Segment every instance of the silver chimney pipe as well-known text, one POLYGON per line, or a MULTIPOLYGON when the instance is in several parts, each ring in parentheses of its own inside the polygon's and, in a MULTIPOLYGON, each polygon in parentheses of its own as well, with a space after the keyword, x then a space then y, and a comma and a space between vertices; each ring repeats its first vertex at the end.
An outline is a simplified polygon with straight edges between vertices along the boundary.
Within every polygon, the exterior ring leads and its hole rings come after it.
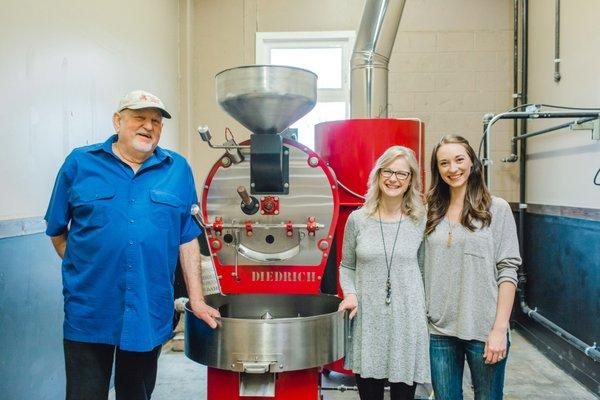
POLYGON ((388 66, 390 57, 405 3, 405 0, 366 0, 364 9, 351 60, 351 118, 386 118, 388 114, 388 66))

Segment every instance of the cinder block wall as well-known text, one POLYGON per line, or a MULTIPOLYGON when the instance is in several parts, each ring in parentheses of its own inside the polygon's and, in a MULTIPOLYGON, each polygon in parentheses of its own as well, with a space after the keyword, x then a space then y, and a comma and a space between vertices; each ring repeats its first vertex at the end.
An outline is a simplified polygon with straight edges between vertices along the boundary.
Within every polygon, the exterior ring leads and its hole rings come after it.
MULTIPOLYGON (((482 133, 482 116, 490 112, 497 113, 512 107, 512 63, 513 51, 512 10, 509 2, 484 2, 487 9, 485 13, 481 4, 480 13, 471 9, 476 6, 471 1, 461 1, 451 10, 442 10, 435 8, 433 2, 407 2, 405 12, 390 61, 390 78, 389 92, 391 117, 415 117, 425 121, 426 131, 427 181, 430 176, 429 159, 432 147, 444 134, 458 134, 466 137, 477 151, 482 133), (418 16, 428 15, 427 20, 421 25, 418 16), (481 20, 488 13, 495 15, 494 19, 481 20)), ((509 153, 512 130, 510 123, 501 122, 494 126, 492 138, 492 157, 494 161, 492 192, 512 202, 517 199, 518 172, 514 166, 501 163, 500 159, 509 153)))

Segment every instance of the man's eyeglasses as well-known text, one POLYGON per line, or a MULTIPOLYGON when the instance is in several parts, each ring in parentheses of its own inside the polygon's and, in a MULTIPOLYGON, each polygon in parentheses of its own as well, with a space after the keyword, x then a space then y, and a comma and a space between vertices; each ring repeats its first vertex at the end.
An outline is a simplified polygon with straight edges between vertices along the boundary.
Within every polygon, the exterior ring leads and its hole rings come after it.
POLYGON ((410 177, 411 173, 406 171, 395 171, 388 169, 384 169, 380 171, 382 177, 387 178, 385 179, 390 178, 395 174, 397 180, 402 181, 404 181, 410 177))

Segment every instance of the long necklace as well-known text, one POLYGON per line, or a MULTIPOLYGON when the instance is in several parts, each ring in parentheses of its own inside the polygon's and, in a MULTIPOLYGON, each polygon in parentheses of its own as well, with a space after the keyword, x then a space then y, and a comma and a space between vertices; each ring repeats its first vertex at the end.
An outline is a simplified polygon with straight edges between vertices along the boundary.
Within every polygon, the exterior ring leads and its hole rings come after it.
POLYGON ((387 270, 386 293, 386 297, 385 302, 388 306, 391 302, 391 283, 390 279, 392 262, 393 262, 394 253, 399 233, 400 226, 402 221, 402 214, 401 212, 399 223, 398 221, 397 229, 390 256, 389 263, 388 261, 388 257, 384 234, 383 227, 380 210, 378 209, 379 222, 382 239, 387 270))

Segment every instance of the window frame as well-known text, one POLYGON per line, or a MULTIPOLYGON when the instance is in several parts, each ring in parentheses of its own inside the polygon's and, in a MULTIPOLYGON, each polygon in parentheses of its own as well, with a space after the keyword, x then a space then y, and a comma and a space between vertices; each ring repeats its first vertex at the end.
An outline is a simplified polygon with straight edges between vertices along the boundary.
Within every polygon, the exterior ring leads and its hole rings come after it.
POLYGON ((348 118, 350 114, 350 58, 353 51, 356 35, 356 31, 299 31, 297 32, 256 32, 256 39, 255 60, 257 65, 270 65, 271 49, 278 49, 309 48, 342 48, 342 58, 341 62, 342 72, 342 83, 341 88, 322 88, 317 90, 317 103, 334 102, 345 102, 345 118, 348 118))

